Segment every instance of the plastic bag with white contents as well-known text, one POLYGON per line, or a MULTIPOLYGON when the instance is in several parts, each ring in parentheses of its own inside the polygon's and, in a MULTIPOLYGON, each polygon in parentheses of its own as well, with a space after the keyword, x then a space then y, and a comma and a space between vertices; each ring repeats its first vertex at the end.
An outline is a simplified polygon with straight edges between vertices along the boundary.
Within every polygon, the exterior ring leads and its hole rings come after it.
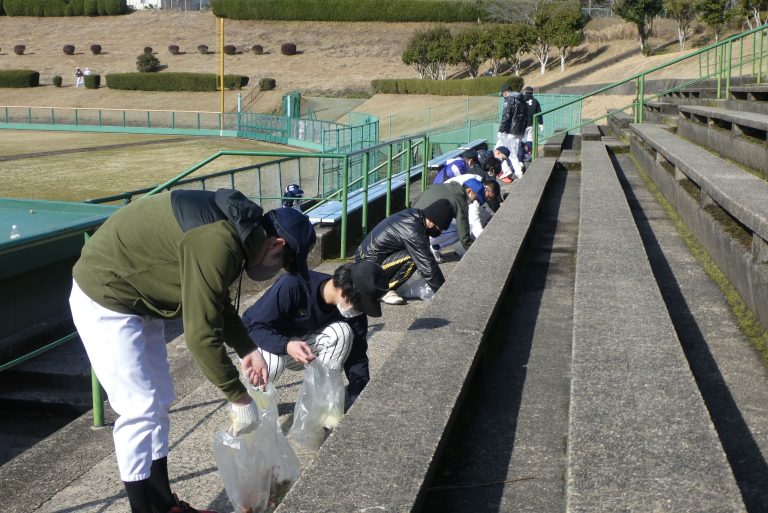
POLYGON ((344 397, 343 377, 340 369, 332 370, 317 359, 305 366, 304 378, 295 407, 293 424, 288 435, 297 443, 311 450, 317 450, 343 417, 344 397))
POLYGON ((396 291, 401 297, 408 299, 420 299, 426 301, 433 299, 435 293, 418 272, 414 272, 408 280, 399 287, 396 291))
POLYGON ((251 395, 259 410, 260 424, 256 429, 248 433, 233 436, 230 430, 217 433, 214 442, 214 457, 226 492, 237 513, 261 513, 273 511, 297 479, 300 471, 300 465, 297 457, 280 430, 276 398, 276 391, 273 385, 267 385, 265 391, 251 391, 251 395))

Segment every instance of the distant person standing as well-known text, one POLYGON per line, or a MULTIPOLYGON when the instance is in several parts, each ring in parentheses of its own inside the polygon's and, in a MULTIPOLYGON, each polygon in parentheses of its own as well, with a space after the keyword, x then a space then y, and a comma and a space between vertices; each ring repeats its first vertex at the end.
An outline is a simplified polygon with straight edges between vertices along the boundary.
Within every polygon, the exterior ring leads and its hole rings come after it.
POLYGON ((79 87, 84 86, 84 74, 82 70, 78 67, 77 66, 75 73, 75 87, 79 87))
POLYGON ((520 143, 525 134, 527 119, 527 107, 523 99, 523 95, 515 91, 511 91, 511 87, 507 84, 504 84, 501 89, 501 94, 504 98, 504 107, 498 133, 496 148, 505 147, 509 149, 509 153, 508 157, 512 164, 516 174, 522 175, 522 164, 517 160, 517 155, 520 143))
MULTIPOLYGON (((524 90, 523 99, 526 105, 527 123, 523 140, 525 142, 533 142, 533 124, 534 114, 541 114, 541 107, 539 102, 533 95, 533 88, 530 86, 526 86, 524 90)), ((543 117, 538 117, 538 128, 541 134, 543 132, 544 126, 543 117)))

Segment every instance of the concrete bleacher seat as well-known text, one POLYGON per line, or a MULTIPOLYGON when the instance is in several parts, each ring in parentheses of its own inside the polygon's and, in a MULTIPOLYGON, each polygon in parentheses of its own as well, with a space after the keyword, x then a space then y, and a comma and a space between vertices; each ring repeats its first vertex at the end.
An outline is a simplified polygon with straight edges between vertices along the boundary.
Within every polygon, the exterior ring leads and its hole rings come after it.
POLYGON ((641 238, 610 157, 603 142, 584 141, 582 148, 583 166, 591 172, 581 175, 581 205, 574 299, 573 357, 568 445, 567 512, 664 511, 745 511, 740 493, 706 407, 700 395, 654 276, 641 238))
MULTIPOLYGON (((649 173, 664 194, 741 295, 764 323, 768 324, 768 274, 764 265, 768 258, 768 203, 768 183, 750 174, 736 165, 712 154, 704 148, 675 136, 657 125, 645 124, 640 125, 632 124, 630 128, 630 144, 632 153, 649 173), (706 209, 714 205, 735 221, 726 229, 706 209), (740 243, 731 233, 743 232, 740 243)), ((760 154, 765 157, 764 148, 760 154)))
POLYGON ((678 135, 699 144, 708 146, 713 150, 739 163, 768 173, 768 160, 765 153, 765 145, 768 132, 768 115, 758 113, 738 111, 723 108, 679 105, 678 135))
POLYGON ((455 414, 460 407, 463 393, 468 384, 497 305, 503 298, 508 276, 524 256, 525 242, 555 168, 555 159, 536 159, 522 180, 514 182, 515 201, 506 201, 447 279, 432 301, 404 335, 377 374, 322 447, 313 461, 275 512, 417 511, 455 414), (477 288, 477 269, 496 278, 477 288), (434 357, 436 347, 440 347, 440 358, 434 357), (468 303, 476 308, 465 308, 468 303))

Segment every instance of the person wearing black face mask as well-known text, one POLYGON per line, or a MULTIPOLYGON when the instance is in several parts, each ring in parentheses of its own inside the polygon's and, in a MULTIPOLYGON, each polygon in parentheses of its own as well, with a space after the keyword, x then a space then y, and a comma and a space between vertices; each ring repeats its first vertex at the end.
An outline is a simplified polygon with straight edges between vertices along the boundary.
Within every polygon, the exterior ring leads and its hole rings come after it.
POLYGON ((410 208, 397 213, 381 221, 365 238, 355 252, 355 262, 366 261, 376 262, 383 268, 388 284, 389 291, 381 298, 386 304, 404 304, 405 300, 394 291, 406 281, 417 270, 435 293, 445 280, 436 260, 430 249, 429 236, 438 235, 448 228, 455 213, 450 202, 443 198, 423 208, 410 208))
POLYGON ((380 299, 387 291, 387 281, 381 267, 375 263, 365 262, 342 264, 332 275, 309 270, 307 279, 290 272, 283 275, 241 316, 251 338, 267 363, 269 382, 274 382, 281 376, 285 368, 302 371, 304 365, 316 359, 332 369, 344 368, 349 384, 347 391, 352 403, 369 381, 367 349, 367 317, 381 317, 380 299))
POLYGON ((446 235, 437 241, 435 235, 429 234, 434 239, 430 241, 432 252, 438 262, 443 261, 439 251, 441 245, 445 248, 458 240, 465 252, 473 242, 469 221, 469 204, 477 201, 482 205, 485 201, 485 192, 482 184, 474 174, 472 178, 460 182, 450 181, 445 183, 432 185, 425 191, 421 195, 413 206, 417 208, 424 208, 438 200, 443 199, 451 203, 455 219, 455 226, 451 226, 449 231, 453 234, 450 238, 446 235))

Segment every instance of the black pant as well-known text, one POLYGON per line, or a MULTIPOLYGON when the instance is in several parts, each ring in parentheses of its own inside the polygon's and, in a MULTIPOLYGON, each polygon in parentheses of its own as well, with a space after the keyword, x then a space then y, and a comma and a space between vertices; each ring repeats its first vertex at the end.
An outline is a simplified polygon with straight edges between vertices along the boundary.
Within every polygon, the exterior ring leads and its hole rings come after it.
POLYGON ((401 250, 387 256, 384 260, 381 265, 384 271, 384 274, 388 282, 388 286, 390 290, 395 290, 411 277, 416 269, 415 263, 406 250, 401 250))

